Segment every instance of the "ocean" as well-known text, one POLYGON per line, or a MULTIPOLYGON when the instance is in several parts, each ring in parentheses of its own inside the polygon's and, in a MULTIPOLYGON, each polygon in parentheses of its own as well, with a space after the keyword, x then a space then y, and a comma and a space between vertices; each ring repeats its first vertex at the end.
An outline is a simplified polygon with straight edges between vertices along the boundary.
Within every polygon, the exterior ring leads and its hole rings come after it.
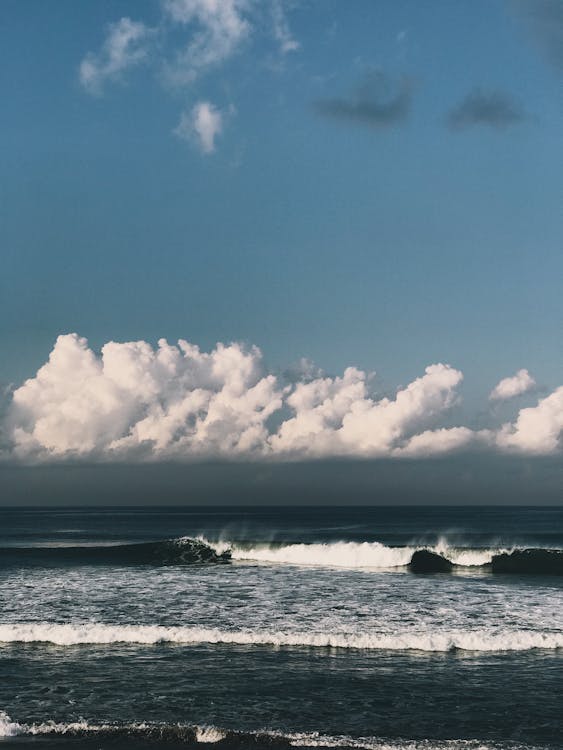
POLYGON ((554 507, 204 507, 50 508, 0 508, 0 747, 179 748, 343 747, 391 750, 563 748, 563 508, 554 507), (420 549, 428 549, 454 564, 448 572, 420 573, 408 566, 420 549), (517 567, 500 563, 519 560, 517 567), (534 549, 523 556, 514 551, 534 549))

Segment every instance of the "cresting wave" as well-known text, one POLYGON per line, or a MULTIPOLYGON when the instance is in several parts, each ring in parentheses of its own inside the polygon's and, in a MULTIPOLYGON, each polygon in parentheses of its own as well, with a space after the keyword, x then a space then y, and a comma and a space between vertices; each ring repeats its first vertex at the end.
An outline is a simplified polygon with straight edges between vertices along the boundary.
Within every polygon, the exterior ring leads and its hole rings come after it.
POLYGON ((219 552, 203 540, 184 537, 153 542, 98 546, 15 547, 0 549, 0 565, 38 565, 42 566, 57 565, 177 565, 221 563, 230 561, 230 553, 226 550, 219 552))
MULTIPOLYGON (((233 560, 250 561, 307 566, 335 567, 349 569, 363 568, 384 569, 408 566, 415 551, 422 550, 424 546, 390 547, 378 542, 364 542, 300 543, 280 545, 244 545, 228 542, 216 543, 205 540, 201 540, 214 547, 218 552, 229 552, 233 560)), ((445 541, 441 541, 436 546, 428 548, 437 554, 447 557, 453 564, 461 566, 480 566, 490 563, 494 555, 508 550, 501 549, 458 549, 448 546, 445 541)))
POLYGON ((349 569, 382 570, 407 568, 415 572, 442 572, 454 568, 484 568, 496 573, 538 573, 552 575, 563 575, 563 550, 494 548, 490 549, 455 548, 442 541, 432 547, 418 546, 390 547, 378 542, 348 542, 275 544, 253 543, 243 544, 227 541, 216 542, 201 538, 180 537, 161 541, 100 546, 17 547, 0 549, 0 566, 138 565, 182 565, 227 563, 231 561, 349 569), (415 564, 422 552, 434 556, 433 564, 420 567, 415 564))
POLYGON ((268 747, 289 748, 293 747, 308 748, 355 748, 359 750, 502 750, 535 750, 529 746, 484 744, 476 740, 414 741, 390 741, 374 737, 329 736, 315 732, 305 733, 287 733, 269 730, 261 730, 244 732, 210 726, 194 726, 178 724, 158 724, 150 723, 118 724, 81 721, 64 723, 51 721, 30 724, 14 722, 5 712, 0 712, 0 738, 3 744, 10 738, 40 737, 44 740, 62 738, 79 740, 81 748, 90 738, 96 743, 105 740, 136 740, 156 742, 160 745, 181 743, 187 747, 213 744, 225 748, 259 748, 268 747))
POLYGON ((486 629, 470 631, 465 630, 352 633, 340 632, 316 632, 261 630, 251 631, 179 626, 139 625, 115 625, 99 623, 39 623, 13 623, 0 625, 0 643, 49 643, 60 646, 124 644, 142 644, 149 645, 169 643, 186 645, 219 644, 249 646, 326 648, 340 649, 443 652, 455 650, 474 651, 523 651, 535 649, 563 649, 563 631, 508 630, 504 631, 486 629))
POLYGON ((442 572, 456 568, 481 568, 497 573, 563 575, 563 550, 498 548, 486 549, 457 548, 449 546, 444 539, 433 546, 390 547, 378 542, 344 542, 272 545, 259 544, 245 545, 228 542, 217 543, 202 539, 220 554, 228 554, 232 560, 242 561, 351 569, 380 569, 407 568, 414 572, 442 572), (422 551, 428 559, 421 566, 419 558, 422 551))

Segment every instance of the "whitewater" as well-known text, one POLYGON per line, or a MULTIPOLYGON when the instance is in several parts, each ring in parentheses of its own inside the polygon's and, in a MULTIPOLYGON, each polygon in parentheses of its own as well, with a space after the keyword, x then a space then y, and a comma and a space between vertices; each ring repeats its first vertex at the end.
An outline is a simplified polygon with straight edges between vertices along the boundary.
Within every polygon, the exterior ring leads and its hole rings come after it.
POLYGON ((346 633, 262 631, 229 631, 210 628, 178 627, 164 627, 157 625, 109 625, 101 623, 65 624, 43 623, 14 623, 9 625, 0 625, 0 643, 49 643, 61 646, 69 646, 85 644, 154 644, 165 643, 189 645, 200 644, 224 644, 250 646, 299 647, 371 650, 408 650, 442 652, 458 649, 468 651, 518 651, 534 649, 563 649, 563 633, 546 631, 502 631, 478 630, 470 631, 418 632, 408 631, 392 633, 346 633))
MULTIPOLYGON (((432 742, 416 741, 389 742, 376 737, 357 737, 324 735, 318 732, 286 733, 280 731, 262 730, 246 733, 212 726, 168 725, 151 724, 145 722, 121 725, 112 723, 98 724, 81 721, 64 723, 48 720, 39 723, 25 724, 13 721, 5 712, 0 711, 0 739, 28 736, 42 738, 61 737, 85 739, 90 737, 114 740, 120 736, 131 742, 136 738, 157 740, 172 735, 184 744, 212 745, 230 740, 240 744, 246 740, 253 744, 258 741, 266 745, 283 743, 290 747, 307 748, 350 748, 357 750, 499 750, 499 745, 487 744, 472 740, 432 742)), ((534 750, 534 748, 519 746, 513 750, 534 750)))
MULTIPOLYGON (((352 542, 340 541, 327 543, 291 544, 248 544, 242 545, 228 539, 217 542, 202 537, 201 541, 212 546, 219 555, 229 551, 233 560, 295 565, 300 566, 319 566, 331 568, 360 569, 387 569, 407 566, 416 550, 427 549, 446 558, 455 565, 463 567, 483 566, 491 562, 494 555, 513 552, 513 548, 499 547, 487 549, 475 549, 451 546, 445 538, 440 539, 435 545, 409 545, 402 547, 390 547, 378 542, 352 542)), ((178 539, 179 544, 186 540, 178 539)))
MULTIPOLYGON (((262 730, 245 733, 212 726, 168 725, 151 724, 146 722, 121 725, 108 723, 98 724, 81 721, 65 723, 48 720, 39 723, 25 724, 13 721, 5 712, 0 711, 0 739, 26 736, 44 738, 60 736, 85 739, 92 736, 101 740, 122 737, 131 742, 136 738, 159 739, 167 735, 174 736, 186 744, 212 745, 234 739, 239 744, 245 740, 252 742, 261 741, 265 744, 284 742, 288 747, 311 748, 353 748, 357 750, 497 750, 499 745, 485 744, 472 740, 434 742, 420 741, 389 742, 376 737, 358 737, 324 735, 318 732, 304 733, 286 733, 278 731, 262 730)), ((516 750, 535 750, 530 747, 519 746, 516 750)))

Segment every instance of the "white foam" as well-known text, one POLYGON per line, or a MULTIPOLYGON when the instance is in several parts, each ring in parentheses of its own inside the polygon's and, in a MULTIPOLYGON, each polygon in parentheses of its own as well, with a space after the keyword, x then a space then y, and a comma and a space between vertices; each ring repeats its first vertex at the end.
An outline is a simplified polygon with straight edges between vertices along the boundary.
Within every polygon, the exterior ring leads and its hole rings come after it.
POLYGON ((458 547, 451 546, 447 540, 442 537, 435 546, 428 548, 432 551, 446 558, 456 565, 460 566, 469 567, 483 566, 491 562, 494 555, 513 552, 513 548, 500 547, 487 549, 481 549, 458 547))
POLYGON ((211 726, 207 726, 205 727, 196 727, 195 732, 197 742, 204 743, 215 743, 221 741, 226 737, 226 733, 224 731, 211 726))
POLYGON ((45 642, 62 646, 123 643, 140 644, 174 643, 187 645, 206 644, 226 644, 252 646, 299 646, 317 648, 337 648, 344 649, 443 652, 458 649, 469 651, 522 651, 534 649, 563 649, 563 631, 501 630, 485 629, 472 631, 464 630, 345 633, 347 632, 313 632, 261 630, 254 631, 230 630, 196 627, 168 627, 156 625, 114 625, 98 623, 70 623, 66 624, 44 623, 13 623, 0 625, 0 642, 45 642))
POLYGON ((99 732, 111 728, 111 725, 105 723, 101 725, 91 724, 85 720, 65 723, 49 720, 36 724, 18 724, 18 734, 38 735, 51 734, 66 734, 80 732, 99 732))
POLYGON ((234 545, 230 547, 233 559, 297 565, 313 565, 327 567, 350 568, 388 568, 404 566, 408 564, 415 549, 410 547, 398 548, 392 548, 377 542, 333 542, 335 543, 295 544, 279 546, 255 546, 247 549, 234 545))
POLYGON ((12 721, 8 715, 4 712, 0 710, 0 738, 4 738, 11 737, 18 735, 22 730, 22 726, 17 723, 12 721))
MULTIPOLYGON (((497 750, 498 746, 486 745, 474 740, 414 741, 407 740, 391 742, 374 737, 359 737, 323 735, 317 732, 303 733, 286 733, 275 731, 259 730, 245 733, 251 735, 268 735, 272 737, 287 739, 292 746, 297 747, 354 748, 358 750, 497 750)), ((119 726, 107 723, 95 724, 84 720, 66 723, 49 720, 32 724, 21 724, 13 721, 4 712, 0 712, 0 739, 14 736, 85 733, 122 730, 129 731, 149 730, 163 726, 143 722, 119 726)), ((211 726, 199 727, 194 728, 196 740, 200 743, 212 744, 223 740, 228 734, 227 730, 211 726)), ((175 725, 179 728, 190 728, 183 725, 175 725)))
POLYGON ((433 741, 424 740, 418 741, 401 741, 395 742, 383 741, 377 738, 367 737, 329 736, 316 733, 302 733, 285 735, 293 747, 317 747, 334 748, 347 747, 359 750, 495 750, 494 746, 484 744, 478 741, 470 740, 455 740, 433 741))
POLYGON ((203 538, 201 540, 215 549, 219 555, 229 549, 233 560, 302 566, 313 566, 352 569, 387 569, 407 566, 416 550, 427 549, 446 558, 456 565, 467 567, 480 566, 490 563, 494 555, 513 550, 505 548, 479 549, 452 547, 443 539, 433 546, 425 545, 413 545, 402 547, 390 547, 378 542, 359 542, 301 543, 278 545, 257 544, 251 545, 243 545, 227 541, 213 542, 203 538))

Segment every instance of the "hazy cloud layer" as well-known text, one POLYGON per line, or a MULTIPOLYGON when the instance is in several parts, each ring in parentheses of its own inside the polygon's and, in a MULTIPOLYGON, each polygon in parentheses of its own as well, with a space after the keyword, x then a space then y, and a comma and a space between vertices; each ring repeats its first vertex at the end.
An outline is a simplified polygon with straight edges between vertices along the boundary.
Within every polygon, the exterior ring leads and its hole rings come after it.
MULTIPOLYGON (((79 82, 87 93, 100 96, 108 84, 125 81, 128 73, 141 64, 151 66, 157 80, 167 88, 174 87, 188 92, 195 81, 233 58, 245 44, 261 33, 272 40, 281 55, 297 50, 299 45, 292 35, 286 14, 283 0, 268 0, 264 3, 257 3, 253 0, 160 0, 161 17, 153 29, 142 22, 125 17, 109 25, 99 51, 87 53, 78 67, 79 82)), ((181 115, 180 123, 173 132, 185 140, 192 142, 206 155, 215 149, 215 139, 224 126, 224 118, 215 106, 204 100, 196 104, 192 102, 181 115)))
POLYGON ((273 0, 272 5, 273 35, 278 42, 282 53, 287 53, 295 51, 299 49, 300 45, 292 35, 287 18, 285 14, 281 0, 273 0))
MULTIPOLYGON (((470 449, 528 454, 552 454, 560 451, 563 422, 563 387, 557 389, 534 407, 520 410, 515 419, 493 430, 476 431, 464 426, 445 427, 443 420, 451 406, 459 401, 458 389, 464 375, 445 363, 430 365, 423 374, 388 398, 373 393, 371 375, 351 366, 341 376, 328 377, 309 366, 290 384, 264 371, 260 350, 235 343, 217 346, 208 354, 184 340, 172 345, 161 339, 156 348, 143 341, 123 343, 108 342, 97 355, 78 334, 59 336, 49 358, 36 375, 15 389, 3 419, 5 441, 4 460, 57 461, 80 458, 97 461, 133 461, 222 459, 291 461, 331 457, 394 458, 430 457, 470 449)), ((507 378, 497 386, 505 395, 525 380, 522 371, 513 378, 507 378)))
POLYGON ((154 31, 141 22, 135 21, 125 17, 109 26, 106 37, 99 53, 88 53, 80 64, 79 73, 80 82, 89 93, 96 95, 101 94, 106 83, 118 81, 123 78, 124 74, 132 68, 147 60, 149 53, 151 39, 154 35, 154 31))
POLYGON ((558 68, 563 70, 563 2, 559 0, 511 0, 511 6, 526 23, 532 37, 545 53, 548 60, 558 68))
POLYGON ((504 129, 525 120, 526 114, 517 101, 507 94, 501 91, 487 91, 476 89, 471 92, 457 105, 449 113, 447 119, 448 126, 453 130, 459 130, 475 126, 484 126, 499 129, 504 129))
POLYGON ((315 103, 316 110, 324 116, 365 125, 374 128, 386 128, 394 126, 402 122, 409 116, 412 100, 412 85, 409 79, 403 77, 396 83, 381 72, 377 71, 369 75, 363 83, 352 92, 349 96, 323 99, 319 100, 315 103))
MULTIPOLYGON (((143 22, 124 17, 109 26, 99 52, 88 52, 79 67, 80 83, 91 93, 100 93, 104 83, 114 81, 143 60, 151 62, 161 73, 166 82, 179 86, 188 86, 205 72, 229 60, 256 31, 261 5, 251 0, 161 0, 161 20, 155 28, 149 28, 143 22), (161 44, 158 48, 148 43, 154 35, 159 35, 161 44), (169 30, 175 31, 175 41, 170 40, 169 30), (176 42, 184 36, 184 42, 176 42)), ((282 0, 268 0, 265 6, 270 8, 269 22, 260 24, 276 42, 281 53, 297 50, 300 45, 292 36, 282 0)))
POLYGON ((251 22, 245 17, 251 3, 246 0, 178 0, 164 0, 163 9, 167 19, 186 28, 189 33, 189 39, 185 47, 176 54, 174 60, 166 65, 166 73, 169 81, 177 85, 190 84, 206 69, 217 65, 225 61, 235 53, 251 32, 251 22))

